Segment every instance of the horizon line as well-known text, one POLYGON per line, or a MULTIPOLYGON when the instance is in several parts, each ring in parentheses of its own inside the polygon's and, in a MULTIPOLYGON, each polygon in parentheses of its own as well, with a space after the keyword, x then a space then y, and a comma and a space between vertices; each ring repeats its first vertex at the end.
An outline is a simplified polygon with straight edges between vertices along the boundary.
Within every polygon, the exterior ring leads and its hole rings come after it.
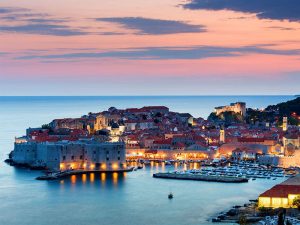
POLYGON ((242 96, 246 97, 266 96, 289 96, 300 97, 300 94, 252 94, 240 94, 242 95, 234 94, 230 94, 224 95, 220 94, 216 95, 212 94, 206 94, 204 95, 0 95, 0 97, 235 97, 237 96, 242 97, 242 96))

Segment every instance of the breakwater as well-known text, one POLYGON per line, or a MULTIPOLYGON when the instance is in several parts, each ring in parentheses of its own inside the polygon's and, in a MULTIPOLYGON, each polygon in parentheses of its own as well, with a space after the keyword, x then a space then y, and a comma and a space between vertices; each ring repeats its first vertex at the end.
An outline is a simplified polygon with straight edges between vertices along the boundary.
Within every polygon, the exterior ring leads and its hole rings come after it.
POLYGON ((248 179, 246 178, 239 177, 219 176, 203 175, 195 174, 191 174, 183 173, 185 174, 173 173, 157 173, 152 175, 154 176, 152 177, 157 178, 169 179, 188 180, 194 180, 201 181, 214 182, 233 183, 241 183, 248 182, 248 179))
POLYGON ((130 167, 130 168, 121 169, 113 170, 74 170, 58 172, 50 173, 46 175, 40 176, 35 179, 40 180, 54 180, 70 176, 75 175, 85 174, 96 173, 115 173, 115 172, 119 173, 126 172, 130 172, 134 170, 134 167, 130 167))

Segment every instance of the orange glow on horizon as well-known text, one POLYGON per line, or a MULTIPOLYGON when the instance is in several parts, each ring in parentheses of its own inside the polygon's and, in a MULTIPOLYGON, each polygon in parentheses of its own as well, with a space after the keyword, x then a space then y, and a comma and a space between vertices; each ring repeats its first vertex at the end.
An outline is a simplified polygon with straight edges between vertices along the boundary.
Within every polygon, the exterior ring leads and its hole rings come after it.
MULTIPOLYGON (((134 93, 133 89, 142 81, 146 83, 151 79, 160 79, 163 86, 154 91, 166 92, 165 87, 171 79, 173 88, 166 93, 176 93, 185 80, 195 83, 201 81, 204 87, 209 86, 205 92, 209 92, 216 84, 229 82, 229 87, 224 87, 220 92, 232 91, 237 88, 233 81, 248 79, 255 83, 249 87, 248 92, 258 93, 253 88, 257 84, 270 81, 273 90, 290 90, 291 81, 296 78, 300 69, 299 53, 293 51, 300 49, 299 37, 300 33, 300 21, 295 21, 276 19, 263 19, 253 13, 244 13, 239 11, 225 10, 212 11, 208 10, 188 10, 179 5, 185 4, 181 0, 143 1, 134 0, 126 3, 122 0, 116 0, 114 4, 108 1, 87 0, 83 3, 78 1, 74 5, 72 0, 63 0, 59 9, 53 1, 41 1, 29 0, 25 1, 12 0, 3 2, 5 7, 29 9, 33 14, 49 14, 49 18, 71 18, 65 22, 61 22, 66 26, 66 31, 82 31, 80 35, 66 35, 56 34, 46 35, 41 31, 19 31, 11 32, 0 31, 1 52, 8 53, 0 56, 1 72, 0 76, 2 85, 0 89, 5 96, 8 89, 14 93, 18 88, 11 88, 8 84, 21 78, 32 86, 21 92, 27 91, 47 80, 46 88, 48 92, 65 92, 66 86, 57 84, 57 79, 64 80, 75 79, 74 86, 83 86, 85 80, 90 80, 94 83, 101 81, 106 85, 117 79, 129 86, 120 92, 134 93), (180 21, 184 24, 203 27, 205 31, 179 32, 151 31, 151 20, 174 21, 180 21), (133 17, 138 18, 148 18, 150 25, 142 24, 135 28, 127 24, 92 20, 86 18, 97 18, 100 14, 102 17, 117 18, 133 17), (138 57, 130 56, 130 52, 144 52, 138 57), (202 50, 196 47, 206 47, 211 54, 206 54, 206 49, 202 50), (129 51, 127 58, 121 53, 129 51), (220 54, 214 54, 216 49, 220 49, 220 54), (178 49, 186 51, 180 53, 178 49), (156 49, 157 55, 152 49, 156 49)), ((8 27, 29 23, 24 17, 14 21, 4 21, 8 27)), ((153 88, 145 86, 140 87, 143 91, 153 92, 153 88)), ((143 156, 142 152, 135 150, 133 154, 143 156)), ((95 87, 88 86, 87 90, 96 91, 95 87)), ((15 84, 21 88, 26 84, 15 84)), ((247 82, 239 82, 242 86, 247 82)), ((190 91, 190 88, 182 92, 190 91)))

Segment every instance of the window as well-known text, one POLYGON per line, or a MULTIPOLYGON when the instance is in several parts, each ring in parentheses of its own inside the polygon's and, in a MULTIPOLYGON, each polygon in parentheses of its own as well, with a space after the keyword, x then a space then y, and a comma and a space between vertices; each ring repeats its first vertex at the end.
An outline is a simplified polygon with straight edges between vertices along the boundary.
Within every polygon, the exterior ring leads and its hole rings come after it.
POLYGON ((106 161, 109 161, 109 157, 108 158, 107 156, 106 161))
POLYGON ((118 157, 118 160, 120 160, 120 157, 118 157))
POLYGON ((73 161, 75 157, 73 156, 71 158, 73 161))
POLYGON ((66 159, 66 156, 63 156, 63 161, 67 160, 66 159))

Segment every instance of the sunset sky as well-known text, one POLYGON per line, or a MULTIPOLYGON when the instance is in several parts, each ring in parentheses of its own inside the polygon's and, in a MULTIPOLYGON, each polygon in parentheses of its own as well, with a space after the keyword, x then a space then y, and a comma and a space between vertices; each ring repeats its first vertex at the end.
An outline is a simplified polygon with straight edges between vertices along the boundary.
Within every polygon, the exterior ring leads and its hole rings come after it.
POLYGON ((206 95, 265 94, 300 94, 300 0, 146 0, 113 0, 109 1, 91 0, 25 0, 2 0, 0 4, 0 95, 206 95))

